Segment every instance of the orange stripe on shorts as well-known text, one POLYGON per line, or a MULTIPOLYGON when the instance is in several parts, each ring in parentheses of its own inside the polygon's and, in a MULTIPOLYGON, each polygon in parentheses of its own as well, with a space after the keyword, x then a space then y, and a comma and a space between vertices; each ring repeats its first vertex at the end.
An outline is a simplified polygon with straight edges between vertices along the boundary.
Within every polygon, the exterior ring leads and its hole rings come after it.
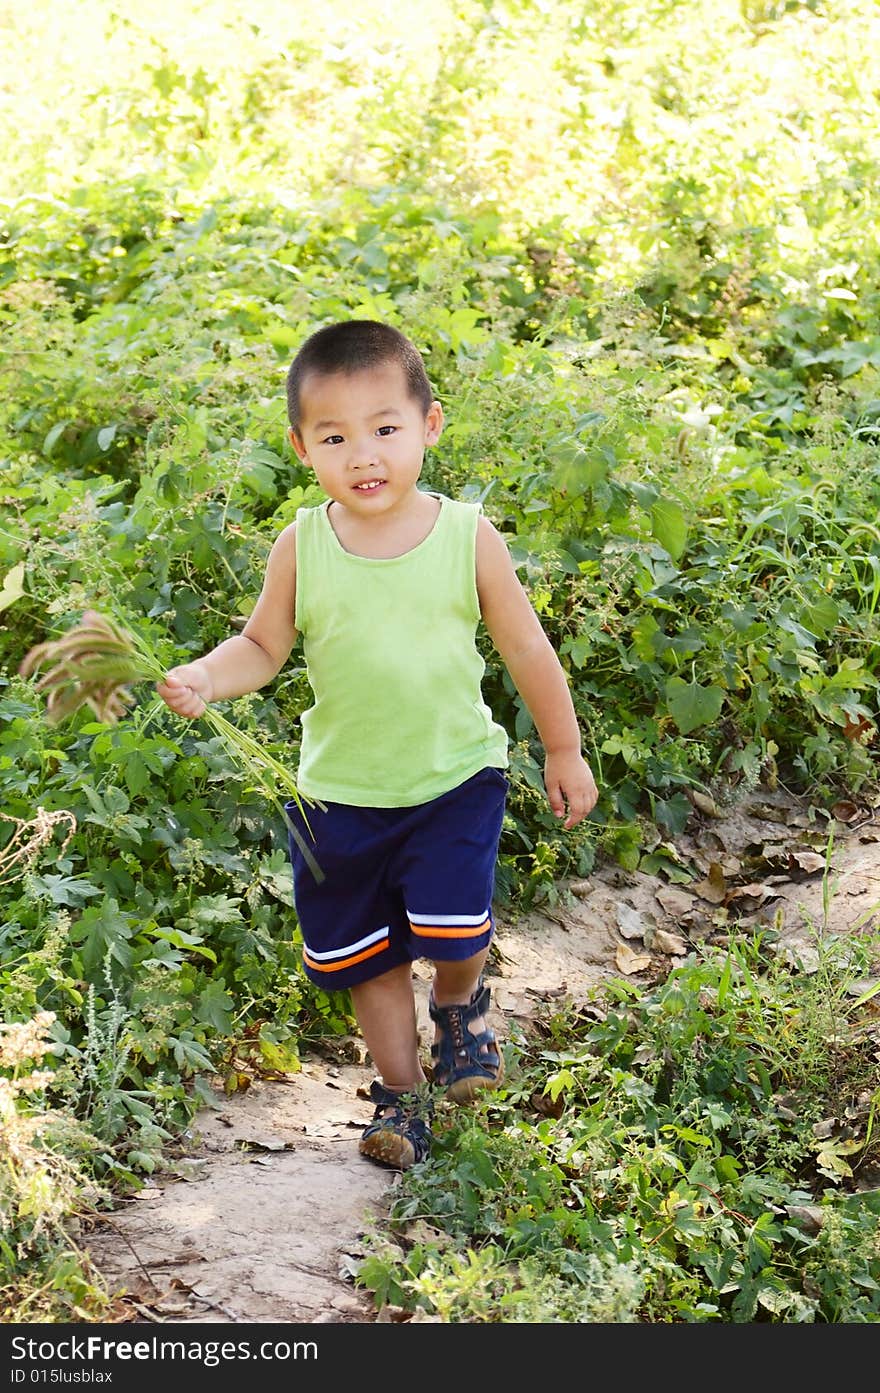
POLYGON ((389 940, 385 939, 360 953, 344 959, 330 963, 320 963, 309 957, 308 953, 304 948, 303 959, 306 964, 314 970, 320 972, 331 972, 352 966, 386 949, 389 945, 389 940))
POLYGON ((488 917, 478 926, 455 927, 415 924, 410 920, 410 928, 415 935, 435 938, 456 938, 475 937, 484 934, 490 926, 490 918, 488 917))

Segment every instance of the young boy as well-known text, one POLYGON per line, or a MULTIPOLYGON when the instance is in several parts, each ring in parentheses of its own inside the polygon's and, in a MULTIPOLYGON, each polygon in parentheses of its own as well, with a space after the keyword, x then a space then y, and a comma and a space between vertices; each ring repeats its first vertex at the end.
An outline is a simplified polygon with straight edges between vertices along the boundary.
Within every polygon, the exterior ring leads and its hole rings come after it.
POLYGON ((301 509, 273 544, 259 600, 243 631, 194 662, 173 668, 156 688, 171 710, 197 718, 211 701, 223 701, 260 688, 277 676, 300 632, 314 704, 304 713, 297 788, 316 805, 307 808, 307 826, 292 801, 286 812, 311 847, 324 878, 318 882, 291 836, 295 902, 304 940, 304 970, 327 990, 348 988, 360 1029, 380 1077, 370 1089, 376 1114, 360 1140, 360 1153, 382 1164, 403 1169, 426 1156, 431 1138, 413 995, 412 961, 428 957, 435 971, 429 1010, 435 1025, 432 1078, 456 1102, 500 1084, 504 1061, 486 1017, 490 996, 481 976, 491 939, 494 874, 506 792, 507 737, 481 698, 482 659, 474 641, 481 620, 532 716, 545 750, 545 782, 551 809, 570 829, 589 813, 598 798, 593 776, 581 754, 579 733, 565 674, 518 579, 503 538, 475 506, 418 488, 425 450, 439 439, 444 419, 415 346, 396 329, 376 321, 351 320, 324 327, 306 339, 287 373, 289 433, 293 447, 329 498, 319 507, 301 509))

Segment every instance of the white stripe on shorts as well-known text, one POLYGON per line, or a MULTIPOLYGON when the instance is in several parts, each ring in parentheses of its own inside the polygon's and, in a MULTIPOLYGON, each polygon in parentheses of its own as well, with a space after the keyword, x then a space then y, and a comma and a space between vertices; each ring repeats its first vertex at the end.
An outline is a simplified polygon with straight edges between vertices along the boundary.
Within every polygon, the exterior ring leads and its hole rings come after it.
POLYGON ((475 915, 442 915, 420 914, 408 911, 408 917, 412 923, 440 926, 444 925, 457 926, 472 926, 482 924, 489 916, 488 910, 481 914, 475 915))
POLYGON ((350 945, 339 949, 320 952, 313 950, 306 942, 304 945, 309 957, 317 961, 327 961, 347 957, 358 951, 371 945, 384 938, 388 938, 390 930, 388 925, 380 929, 350 945))

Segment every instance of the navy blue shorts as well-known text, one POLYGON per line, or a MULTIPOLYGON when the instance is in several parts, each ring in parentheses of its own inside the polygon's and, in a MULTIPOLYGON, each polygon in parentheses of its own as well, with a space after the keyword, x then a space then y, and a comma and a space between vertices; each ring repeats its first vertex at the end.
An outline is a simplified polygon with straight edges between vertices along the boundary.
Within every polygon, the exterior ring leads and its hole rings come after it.
POLYGON ((496 862, 508 781, 500 769, 488 767, 430 802, 407 808, 372 808, 333 803, 306 807, 307 823, 293 800, 284 808, 325 877, 318 882, 294 837, 288 833, 294 885, 294 899, 304 941, 303 964, 308 977, 328 991, 355 986, 414 959, 463 960, 487 948, 493 933, 492 903, 496 862))

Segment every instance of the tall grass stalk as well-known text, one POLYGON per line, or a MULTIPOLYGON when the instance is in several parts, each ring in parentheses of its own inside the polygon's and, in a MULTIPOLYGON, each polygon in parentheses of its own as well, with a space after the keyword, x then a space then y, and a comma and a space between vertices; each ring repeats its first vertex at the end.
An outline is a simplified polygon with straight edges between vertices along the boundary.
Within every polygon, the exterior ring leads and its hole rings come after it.
MULTIPOLYGON (((92 610, 86 610, 81 623, 58 639, 33 647, 18 668, 25 677, 48 665, 49 669, 36 684, 37 690, 48 693, 47 717, 56 724, 87 704, 101 720, 114 723, 125 713, 130 702, 129 687, 143 681, 163 682, 167 671, 143 636, 92 610)), ((306 799, 300 794, 293 774, 252 736, 242 731, 209 704, 201 715, 233 761, 243 769, 254 788, 274 804, 317 881, 325 877, 299 829, 291 821, 284 806, 286 798, 295 802, 308 826, 305 802, 312 806, 316 800, 306 799)))

